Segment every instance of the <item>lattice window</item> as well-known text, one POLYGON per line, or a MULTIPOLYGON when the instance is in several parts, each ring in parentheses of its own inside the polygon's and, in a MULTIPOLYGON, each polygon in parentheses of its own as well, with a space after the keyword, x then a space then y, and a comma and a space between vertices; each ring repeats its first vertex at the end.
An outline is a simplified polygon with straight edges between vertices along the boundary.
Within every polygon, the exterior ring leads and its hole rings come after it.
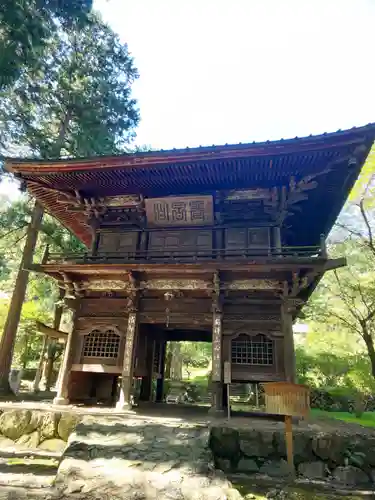
POLYGON ((117 358, 119 353, 120 340, 120 336, 112 329, 110 329, 103 331, 95 329, 85 336, 83 350, 83 357, 108 358, 117 358))
POLYGON ((273 341, 264 335, 260 334, 255 336, 250 336, 243 334, 232 340, 231 345, 231 355, 232 363, 237 364, 263 365, 273 365, 274 359, 274 345, 273 341))

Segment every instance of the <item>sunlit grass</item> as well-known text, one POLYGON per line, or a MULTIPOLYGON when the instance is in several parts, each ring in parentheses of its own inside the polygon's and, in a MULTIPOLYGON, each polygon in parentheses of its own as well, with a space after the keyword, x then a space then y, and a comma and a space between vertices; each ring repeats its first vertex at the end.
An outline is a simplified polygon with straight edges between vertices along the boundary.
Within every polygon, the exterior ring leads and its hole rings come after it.
POLYGON ((357 418, 354 414, 347 412, 330 412, 316 409, 312 409, 310 413, 314 416, 328 417, 329 418, 341 420, 350 423, 354 423, 359 424, 363 426, 370 427, 375 427, 375 412, 367 412, 363 413, 361 417, 357 418))

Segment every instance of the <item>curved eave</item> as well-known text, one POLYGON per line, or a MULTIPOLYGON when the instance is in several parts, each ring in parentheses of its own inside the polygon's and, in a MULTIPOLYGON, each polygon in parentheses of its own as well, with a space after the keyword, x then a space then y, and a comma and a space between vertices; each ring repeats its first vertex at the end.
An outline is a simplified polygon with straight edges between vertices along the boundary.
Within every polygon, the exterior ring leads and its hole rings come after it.
POLYGON ((153 197, 183 194, 213 193, 218 190, 251 188, 255 187, 266 188, 288 186, 291 177, 300 180, 311 177, 317 179, 319 187, 309 192, 309 199, 301 204, 301 212, 292 216, 288 221, 294 232, 287 245, 318 245, 320 234, 329 232, 347 197, 365 161, 375 138, 375 124, 364 127, 312 137, 260 143, 218 146, 168 151, 161 151, 75 160, 43 161, 30 161, 8 160, 5 166, 25 182, 30 193, 54 216, 89 247, 92 236, 85 214, 77 212, 72 213, 58 201, 59 191, 74 194, 75 190, 86 197, 138 194, 147 197, 153 197), (356 156, 356 163, 349 166, 349 158, 356 156))
POLYGON ((200 161, 230 158, 235 158, 255 156, 269 156, 307 151, 322 150, 357 142, 362 143, 366 135, 375 136, 375 122, 362 127, 354 127, 348 130, 318 135, 291 139, 230 145, 215 145, 207 147, 190 148, 131 153, 123 155, 111 156, 101 156, 81 159, 37 160, 8 159, 5 163, 5 168, 14 173, 35 172, 43 168, 43 172, 53 172, 57 170, 63 172, 78 170, 112 169, 129 167, 134 168, 142 168, 154 165, 169 165, 181 162, 188 163, 200 161))

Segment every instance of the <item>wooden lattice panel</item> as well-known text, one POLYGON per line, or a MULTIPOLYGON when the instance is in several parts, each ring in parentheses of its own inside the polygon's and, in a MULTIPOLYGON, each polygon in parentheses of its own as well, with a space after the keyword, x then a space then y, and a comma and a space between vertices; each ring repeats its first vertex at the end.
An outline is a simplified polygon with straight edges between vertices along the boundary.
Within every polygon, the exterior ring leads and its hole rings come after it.
POLYGON ((98 358, 117 358, 119 353, 120 337, 114 330, 109 330, 103 331, 96 329, 85 336, 83 348, 83 357, 85 358, 89 357, 98 358))
POLYGON ((304 417, 308 415, 310 407, 310 401, 309 388, 303 385, 289 383, 287 382, 274 382, 263 384, 265 392, 266 413, 277 415, 276 414, 289 416, 304 417))

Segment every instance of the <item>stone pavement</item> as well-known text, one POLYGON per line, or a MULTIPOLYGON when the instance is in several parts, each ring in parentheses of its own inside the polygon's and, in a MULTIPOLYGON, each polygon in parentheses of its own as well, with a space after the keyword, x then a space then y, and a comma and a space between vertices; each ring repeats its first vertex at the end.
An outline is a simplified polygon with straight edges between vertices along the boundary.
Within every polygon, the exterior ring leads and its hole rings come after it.
POLYGON ((67 448, 61 461, 56 479, 53 497, 57 499, 73 498, 89 500, 131 500, 165 500, 214 500, 239 499, 243 498, 231 485, 220 471, 215 471, 212 456, 208 446, 209 432, 207 422, 189 421, 182 419, 163 418, 129 415, 125 417, 113 416, 85 416, 69 439, 67 448))

